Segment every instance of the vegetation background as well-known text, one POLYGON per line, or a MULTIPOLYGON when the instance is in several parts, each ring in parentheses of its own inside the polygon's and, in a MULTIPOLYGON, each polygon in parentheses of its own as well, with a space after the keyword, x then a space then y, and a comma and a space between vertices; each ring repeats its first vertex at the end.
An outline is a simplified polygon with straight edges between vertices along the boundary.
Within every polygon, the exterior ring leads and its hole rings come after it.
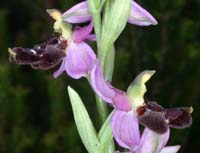
MULTIPOLYGON (((38 44, 51 37, 53 30, 53 21, 45 11, 48 8, 55 8, 64 11, 79 1, 73 0, 1 0, 0 9, 0 152, 7 153, 80 153, 86 152, 77 133, 67 92, 67 86, 70 85, 79 92, 98 130, 100 125, 95 105, 94 96, 90 87, 85 79, 73 80, 64 74, 57 79, 53 79, 52 74, 56 69, 47 71, 34 70, 28 66, 20 66, 9 63, 7 48, 17 46, 31 47, 35 44, 38 44)), ((143 27, 128 25, 116 43, 116 53, 115 70, 113 78, 113 84, 121 89, 125 90, 136 75, 143 70, 148 69, 156 69, 157 73, 148 83, 148 92, 146 96, 150 99, 155 100, 160 104, 166 107, 194 106, 193 121, 193 125, 189 128, 181 130, 171 129, 171 135, 169 144, 180 144, 182 147, 179 153, 199 153, 200 121, 200 17, 199 13, 200 7, 200 0, 138 0, 136 1, 153 14, 159 23, 157 26, 143 27)))

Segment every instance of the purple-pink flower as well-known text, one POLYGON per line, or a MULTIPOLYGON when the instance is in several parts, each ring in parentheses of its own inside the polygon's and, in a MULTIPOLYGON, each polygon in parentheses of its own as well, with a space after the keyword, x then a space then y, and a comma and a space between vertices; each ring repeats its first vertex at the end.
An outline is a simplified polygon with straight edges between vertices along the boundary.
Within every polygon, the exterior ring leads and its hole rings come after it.
POLYGON ((60 68, 53 74, 56 79, 63 71, 66 71, 68 75, 75 79, 78 79, 82 77, 86 77, 93 67, 94 63, 96 59, 96 56, 92 49, 85 41, 87 39, 95 39, 94 35, 90 35, 93 28, 92 22, 90 24, 82 28, 76 27, 72 33, 67 39, 62 36, 55 36, 49 40, 41 44, 36 45, 32 48, 28 48, 16 47, 12 49, 9 49, 10 56, 9 58, 11 62, 22 65, 31 65, 33 68, 46 70, 54 67, 62 61, 60 68))
MULTIPOLYGON (((75 79, 78 79, 82 77, 86 77, 93 67, 96 56, 91 47, 85 42, 87 39, 91 40, 95 40, 95 35, 91 34, 93 27, 92 21, 91 23, 83 28, 77 27, 72 31, 72 28, 70 24, 63 21, 62 15, 58 10, 52 9, 47 11, 56 21, 54 27, 55 32, 59 33, 59 36, 56 36, 49 40, 39 45, 36 45, 32 48, 25 48, 17 47, 9 50, 10 56, 10 61, 11 61, 17 64, 28 64, 37 69, 49 69, 54 67, 62 61, 60 68, 53 74, 54 78, 56 78, 64 71, 66 71, 68 75, 75 79)), ((72 16, 68 16, 69 22, 75 20, 81 22, 85 22, 89 20, 81 17, 74 16, 74 19, 72 16)), ((67 12, 73 14, 81 10, 77 10, 78 8, 83 9, 76 6, 67 12)))
POLYGON ((104 80, 104 77, 98 59, 95 65, 91 72, 91 84, 95 92, 106 102, 113 106, 116 110, 112 117, 111 122, 111 126, 113 133, 114 138, 121 147, 126 148, 135 153, 141 153, 145 152, 144 148, 150 148, 149 153, 163 153, 168 151, 166 150, 172 150, 171 153, 175 153, 178 147, 168 147, 164 148, 168 140, 169 136, 169 127, 180 128, 184 128, 190 126, 192 122, 191 114, 192 112, 192 108, 176 108, 166 109, 154 102, 145 102, 143 96, 146 91, 145 82, 156 72, 152 71, 144 71, 138 75, 128 89, 127 93, 118 89, 114 87, 108 82, 104 80), (139 124, 140 123, 146 127, 141 138, 140 139, 139 124), (155 145, 154 139, 158 141, 155 145), (151 139, 153 141, 147 141, 151 139))
POLYGON ((65 52, 66 52, 66 57, 64 58, 62 63, 59 69, 55 72, 54 73, 54 77, 56 78, 64 71, 66 71, 68 75, 75 79, 78 79, 82 77, 86 77, 93 67, 94 63, 96 59, 96 56, 92 49, 85 41, 87 39, 91 37, 91 35, 90 34, 93 28, 93 26, 91 22, 89 25, 82 28, 77 28, 73 31, 73 35, 72 40, 68 41, 68 45, 65 52))
MULTIPOLYGON (((92 16, 91 16, 89 8, 88 3, 86 0, 75 5, 64 13, 63 13, 62 17, 64 21, 71 23, 80 23, 92 20, 92 16)), ((142 26, 156 25, 157 23, 156 19, 147 11, 134 1, 131 2, 131 7, 130 14, 128 20, 129 23, 137 25, 142 26)))
MULTIPOLYGON (((92 29, 92 18, 87 1, 83 1, 75 5, 61 15, 56 14, 55 17, 56 20, 60 20, 60 16, 61 16, 61 20, 62 20, 68 23, 81 23, 89 21, 91 21, 91 24, 81 29, 76 29, 73 33, 73 37, 72 41, 68 41, 68 45, 66 49, 66 56, 63 60, 62 64, 59 69, 59 70, 54 73, 54 77, 56 78, 64 71, 66 71, 68 75, 72 77, 73 78, 78 79, 84 76, 87 76, 88 74, 93 68, 96 57, 90 46, 85 43, 84 40, 88 38, 91 39, 95 39, 94 35, 90 35, 90 33, 92 29)), ((142 26, 153 25, 157 24, 157 22, 153 16, 135 2, 133 0, 131 3, 131 8, 130 15, 128 21, 130 23, 142 26)), ((119 105, 119 108, 127 109, 131 107, 130 106, 126 106, 123 104, 121 104, 121 100, 118 99, 123 98, 121 99, 125 98, 124 93, 118 90, 118 91, 113 88, 114 91, 113 94, 120 92, 114 96, 117 102, 116 101, 116 106, 119 105), (116 98, 116 95, 120 97, 116 98)), ((110 101, 109 99, 108 102, 110 101)))
MULTIPOLYGON (((92 21, 92 16, 91 16, 87 1, 84 1, 74 6, 62 14, 57 10, 47 10, 50 15, 56 20, 54 27, 55 31, 62 35, 59 37, 55 37, 55 39, 51 39, 39 45, 37 45, 32 48, 23 48, 19 47, 17 48, 9 49, 10 56, 10 60, 18 64, 30 64, 33 68, 40 69, 49 69, 54 67, 62 61, 60 68, 53 74, 56 79, 63 71, 66 71, 68 75, 75 79, 87 76, 93 68, 96 56, 92 49, 85 41, 86 39, 95 40, 95 35, 90 35, 93 28, 92 21), (90 21, 89 25, 82 28, 77 28, 73 31, 71 31, 71 26, 67 23, 80 23, 87 22, 90 21)), ((128 22, 134 24, 142 26, 146 26, 151 24, 155 25, 157 22, 152 15, 132 0, 130 14, 128 22)), ((130 105, 127 103, 126 105, 119 100, 120 99, 126 98, 125 93, 115 88, 114 87, 111 94, 114 94, 115 104, 120 109, 130 109, 130 105)), ((107 100, 107 102, 111 102, 111 100, 107 100)), ((109 86, 109 83, 106 84, 109 86)))

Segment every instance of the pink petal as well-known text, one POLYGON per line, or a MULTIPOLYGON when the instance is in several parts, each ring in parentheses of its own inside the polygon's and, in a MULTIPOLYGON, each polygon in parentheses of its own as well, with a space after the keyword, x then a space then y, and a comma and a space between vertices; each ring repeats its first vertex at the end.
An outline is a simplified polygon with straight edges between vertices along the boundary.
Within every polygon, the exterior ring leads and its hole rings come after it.
POLYGON ((83 42, 81 43, 72 43, 68 46, 67 51, 67 56, 65 60, 65 68, 68 75, 75 79, 79 79, 79 78, 87 76, 87 75, 91 70, 93 66, 96 59, 96 55, 95 54, 91 48, 90 46, 83 42))
POLYGON ((164 147, 161 151, 160 153, 177 153, 179 151, 180 147, 180 145, 175 145, 177 146, 172 146, 164 147))
POLYGON ((125 111, 127 112, 132 110, 132 107, 129 101, 129 99, 125 92, 112 86, 108 80, 106 83, 108 87, 114 91, 115 93, 115 94, 112 98, 112 102, 116 109, 118 110, 125 111))
POLYGON ((101 68, 99 61, 97 60, 91 72, 91 85, 96 93, 106 102, 112 104, 113 106, 117 108, 117 110, 126 111, 126 112, 131 110, 131 108, 132 108, 128 98, 126 95, 126 93, 120 90, 113 87, 109 82, 105 81, 101 68))
POLYGON ((131 110, 132 108, 131 103, 130 105, 128 97, 125 92, 119 92, 121 93, 117 92, 116 91, 115 95, 112 100, 113 101, 113 105, 115 106, 117 110, 125 111, 127 112, 131 110))
POLYGON ((88 3, 87 1, 82 1, 84 2, 81 2, 75 5, 64 13, 63 13, 62 17, 64 21, 71 23, 81 23, 89 21, 93 18, 92 17, 89 10, 88 3))
POLYGON ((148 26, 152 24, 152 25, 156 25, 157 23, 156 19, 148 12, 143 8, 135 2, 133 1, 132 0, 131 6, 131 10, 128 22, 132 24, 135 24, 141 26, 148 26))
POLYGON ((95 34, 91 34, 87 36, 89 37, 85 38, 91 41, 96 41, 96 35, 95 34))
POLYGON ((145 128, 145 130, 143 132, 140 144, 140 146, 136 153, 159 153, 162 149, 166 145, 169 138, 169 128, 166 133, 162 134, 158 134, 152 131, 147 128, 145 128))
POLYGON ((66 62, 65 63, 66 59, 66 56, 63 60, 63 61, 60 67, 57 71, 54 72, 53 77, 56 78, 63 73, 64 70, 65 72, 65 68, 66 62))
POLYGON ((78 27, 74 30, 73 37, 75 43, 79 43, 83 41, 88 38, 93 28, 93 25, 91 21, 90 24, 86 26, 81 28, 79 27, 78 27))
POLYGON ((91 72, 91 84, 94 90, 104 101, 108 103, 112 103, 112 98, 114 97, 115 93, 113 89, 111 89, 107 82, 104 79, 104 78, 101 68, 99 61, 97 60, 91 72))
POLYGON ((126 148, 132 151, 136 150, 139 145, 140 141, 140 137, 138 120, 133 111, 126 112, 120 111, 116 111, 113 115, 111 121, 111 126, 113 134, 114 137, 117 142, 121 147, 126 148))

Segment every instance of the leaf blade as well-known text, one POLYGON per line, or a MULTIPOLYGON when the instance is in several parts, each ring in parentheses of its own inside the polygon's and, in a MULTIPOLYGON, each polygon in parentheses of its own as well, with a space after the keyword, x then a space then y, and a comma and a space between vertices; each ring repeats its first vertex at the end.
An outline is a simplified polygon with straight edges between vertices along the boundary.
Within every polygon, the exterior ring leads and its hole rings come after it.
POLYGON ((76 91, 69 86, 68 87, 68 91, 73 111, 75 121, 79 134, 84 145, 89 153, 103 153, 103 148, 101 144, 99 142, 96 131, 91 120, 87 111, 80 97, 76 91))

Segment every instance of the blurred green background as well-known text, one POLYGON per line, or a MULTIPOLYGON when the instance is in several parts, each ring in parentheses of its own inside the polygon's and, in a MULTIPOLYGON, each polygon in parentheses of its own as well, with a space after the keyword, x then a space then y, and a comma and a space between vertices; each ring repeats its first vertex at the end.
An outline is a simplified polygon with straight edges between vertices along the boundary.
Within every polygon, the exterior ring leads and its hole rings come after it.
MULTIPOLYGON (((52 74, 57 68, 47 71, 34 70, 28 66, 20 66, 9 63, 7 48, 17 46, 29 47, 42 42, 50 37, 53 31, 53 21, 45 11, 48 8, 56 8, 64 11, 79 1, 72 0, 1 0, 0 9, 0 114, 0 152, 7 153, 79 153, 86 152, 77 133, 67 92, 67 86, 71 85, 75 90, 79 92, 98 130, 99 127, 99 118, 96 111, 94 96, 90 87, 85 79, 73 80, 64 74, 57 79, 53 79, 52 74)), ((136 75, 141 71, 147 69, 156 69, 157 73, 148 83, 148 92, 146 95, 149 99, 156 100, 160 104, 166 107, 194 106, 193 121, 193 125, 189 128, 182 130, 171 129, 171 135, 169 144, 178 144, 183 145, 179 153, 199 153, 200 139, 200 57, 200 0, 141 0, 140 3, 155 16, 159 23, 157 26, 143 27, 128 25, 116 43, 116 53, 115 70, 113 78, 113 84, 121 89, 125 90, 136 75)))

